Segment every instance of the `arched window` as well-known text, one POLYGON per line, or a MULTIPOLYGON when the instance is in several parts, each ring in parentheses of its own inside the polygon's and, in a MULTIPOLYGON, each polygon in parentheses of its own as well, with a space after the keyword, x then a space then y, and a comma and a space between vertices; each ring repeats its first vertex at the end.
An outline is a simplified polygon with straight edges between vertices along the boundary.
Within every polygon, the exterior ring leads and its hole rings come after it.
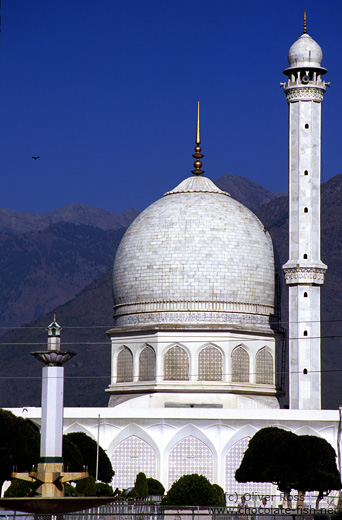
POLYGON ((112 485, 121 489, 130 487, 134 487, 134 485, 137 473, 142 472, 151 477, 156 478, 157 474, 157 462, 156 455, 152 447, 140 438, 136 436, 130 436, 121 442, 115 449, 111 457, 112 466, 115 468, 115 474, 113 478, 112 485))
POLYGON ((257 352, 256 357, 256 383, 267 384, 273 384, 273 357, 271 353, 264 347, 257 352))
POLYGON ((133 356, 131 351, 125 346, 119 354, 117 360, 117 382, 129 382, 133 381, 133 356))
MULTIPOLYGON (((240 496, 247 493, 250 495, 253 494, 263 496, 267 494, 272 495, 272 487, 271 483, 258 483, 254 482, 240 483, 235 480, 235 472, 240 466, 244 453, 248 447, 249 437, 245 437, 234 444, 227 453, 225 459, 225 491, 233 496, 235 495, 239 501, 240 496)), ((250 500, 247 505, 252 505, 250 500)))
POLYGON ((249 382, 249 356, 246 350, 241 346, 234 348, 232 354, 232 382, 249 382))
POLYGON ((182 348, 178 346, 174 346, 169 349, 166 353, 164 357, 164 380, 189 380, 189 360, 187 352, 182 348))
POLYGON ((201 381, 218 381, 222 380, 222 354, 220 350, 215 346, 209 345, 201 350, 199 354, 198 361, 198 369, 199 373, 198 378, 201 381))
POLYGON ((139 362, 139 381, 153 381, 155 378, 156 361, 156 357, 154 349, 150 346, 146 346, 140 353, 139 362))
POLYGON ((213 455, 208 446, 198 439, 192 436, 188 436, 177 443, 171 451, 169 457, 168 483, 169 487, 184 474, 191 474, 196 473, 204 476, 213 483, 213 455))

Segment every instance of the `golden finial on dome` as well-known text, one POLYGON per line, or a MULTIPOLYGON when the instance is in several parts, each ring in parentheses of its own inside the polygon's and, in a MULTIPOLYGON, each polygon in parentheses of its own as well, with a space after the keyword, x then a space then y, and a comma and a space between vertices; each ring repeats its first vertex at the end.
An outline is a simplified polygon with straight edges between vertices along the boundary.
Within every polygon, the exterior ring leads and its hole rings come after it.
POLYGON ((307 28, 306 15, 306 11, 304 8, 304 17, 303 30, 303 34, 306 34, 307 32, 307 28))
POLYGON ((202 164, 203 163, 199 160, 205 156, 201 153, 201 147, 199 146, 201 142, 200 135, 200 104, 198 100, 197 113, 196 138, 196 140, 195 153, 191 156, 196 159, 194 163, 195 170, 191 170, 194 175, 200 175, 204 173, 205 172, 201 170, 202 164))

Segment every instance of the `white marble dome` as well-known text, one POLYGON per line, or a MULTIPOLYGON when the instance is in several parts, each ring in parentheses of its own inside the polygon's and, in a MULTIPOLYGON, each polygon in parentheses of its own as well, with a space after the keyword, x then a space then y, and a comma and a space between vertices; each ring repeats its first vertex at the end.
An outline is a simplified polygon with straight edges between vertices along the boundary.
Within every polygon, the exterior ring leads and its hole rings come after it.
POLYGON ((120 244, 115 258, 113 274, 114 314, 116 327, 179 325, 184 326, 226 325, 249 330, 269 330, 270 318, 274 314, 275 296, 275 271, 273 245, 270 236, 258 218, 247 208, 216 187, 214 183, 205 177, 190 177, 150 206, 137 217, 127 230, 120 244))
POLYGON ((298 39, 290 48, 288 55, 289 68, 304 67, 310 67, 308 68, 319 67, 320 69, 323 56, 321 47, 306 33, 301 35, 298 39))

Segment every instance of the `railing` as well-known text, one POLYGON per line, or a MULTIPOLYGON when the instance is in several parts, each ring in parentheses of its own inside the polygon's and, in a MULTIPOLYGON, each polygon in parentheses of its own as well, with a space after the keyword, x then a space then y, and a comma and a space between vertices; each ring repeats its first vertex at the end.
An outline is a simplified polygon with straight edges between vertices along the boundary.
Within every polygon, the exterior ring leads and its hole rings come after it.
POLYGON ((236 507, 204 507, 193 506, 183 507, 171 506, 165 507, 147 502, 136 502, 132 503, 126 502, 118 502, 95 508, 82 512, 59 515, 36 515, 6 511, 0 511, 0 520, 321 520, 337 519, 337 514, 341 519, 342 515, 336 507, 324 508, 317 510, 305 505, 302 511, 276 508, 267 508, 263 509, 251 507, 247 508, 242 512, 236 507))

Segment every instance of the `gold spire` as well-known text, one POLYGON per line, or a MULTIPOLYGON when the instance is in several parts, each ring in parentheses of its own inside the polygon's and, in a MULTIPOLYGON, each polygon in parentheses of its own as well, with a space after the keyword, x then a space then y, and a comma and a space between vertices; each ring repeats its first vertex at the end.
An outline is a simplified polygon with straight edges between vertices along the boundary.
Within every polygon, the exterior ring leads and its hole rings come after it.
POLYGON ((304 8, 304 17, 303 30, 303 34, 306 34, 307 32, 307 28, 306 15, 306 11, 304 8))
POLYGON ((200 104, 198 100, 197 113, 196 138, 195 142, 196 144, 195 149, 195 153, 191 156, 196 159, 194 163, 195 170, 191 170, 194 175, 200 175, 204 173, 205 172, 201 170, 202 164, 203 163, 199 160, 205 156, 201 153, 201 147, 199 146, 201 142, 200 135, 200 104))
POLYGON ((200 104, 198 100, 197 113, 197 117, 196 134, 196 144, 198 144, 198 146, 201 142, 200 137, 200 104))

